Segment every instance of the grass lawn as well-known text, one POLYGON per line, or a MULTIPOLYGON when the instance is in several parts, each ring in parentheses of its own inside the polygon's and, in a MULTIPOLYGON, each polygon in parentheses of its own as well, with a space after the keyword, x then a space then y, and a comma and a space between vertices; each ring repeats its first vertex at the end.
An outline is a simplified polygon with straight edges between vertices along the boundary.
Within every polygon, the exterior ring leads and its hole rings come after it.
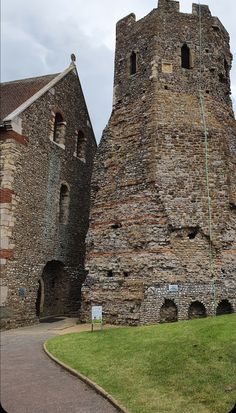
POLYGON ((47 348, 53 355, 99 384, 133 413, 228 413, 232 408, 236 400, 236 314, 232 314, 218 317, 186 321, 170 324, 161 324, 153 326, 119 328, 93 332, 74 333, 55 337, 48 341, 47 348))

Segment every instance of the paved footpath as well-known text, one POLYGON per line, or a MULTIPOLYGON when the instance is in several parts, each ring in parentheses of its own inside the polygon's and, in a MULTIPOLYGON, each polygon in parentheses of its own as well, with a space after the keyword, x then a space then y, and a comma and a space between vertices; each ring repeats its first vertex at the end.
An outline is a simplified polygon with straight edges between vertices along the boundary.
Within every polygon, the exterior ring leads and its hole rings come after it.
POLYGON ((104 399, 88 386, 53 362, 44 352, 42 347, 44 342, 50 337, 54 335, 76 330, 75 326, 70 329, 71 319, 66 319, 49 324, 45 322, 32 327, 21 328, 0 333, 1 334, 1 404, 7 413, 117 413, 117 411, 109 402, 104 399))

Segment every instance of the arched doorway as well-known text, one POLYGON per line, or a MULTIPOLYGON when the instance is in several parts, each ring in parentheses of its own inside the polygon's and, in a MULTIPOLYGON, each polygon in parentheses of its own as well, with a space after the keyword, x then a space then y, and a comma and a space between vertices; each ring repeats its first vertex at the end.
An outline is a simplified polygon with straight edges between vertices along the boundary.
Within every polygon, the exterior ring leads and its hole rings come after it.
POLYGON ((188 318, 190 319, 203 318, 207 316, 205 307, 201 302, 197 301, 194 302, 193 301, 189 307, 188 314, 188 318))
POLYGON ((178 310, 176 305, 173 300, 165 299, 165 301, 160 310, 160 321, 161 323, 168 322, 173 322, 178 321, 178 310))
POLYGON ((227 299, 223 299, 225 300, 220 301, 217 307, 216 311, 216 315, 220 315, 229 314, 233 313, 233 309, 231 304, 227 299))
POLYGON ((68 297, 68 280, 67 275, 64 269, 64 264, 59 261, 53 260, 48 262, 45 266, 43 270, 42 277, 42 281, 40 286, 38 295, 36 303, 36 312, 38 309, 40 316, 63 315, 65 312, 66 301, 68 297), (39 303, 39 296, 40 298, 40 306, 39 303))

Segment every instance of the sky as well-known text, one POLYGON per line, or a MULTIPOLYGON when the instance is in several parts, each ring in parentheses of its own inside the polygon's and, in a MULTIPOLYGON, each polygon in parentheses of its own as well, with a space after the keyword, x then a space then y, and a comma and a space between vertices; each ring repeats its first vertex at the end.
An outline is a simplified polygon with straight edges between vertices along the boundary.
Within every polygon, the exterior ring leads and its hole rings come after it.
MULTIPOLYGON (((78 71, 97 141, 99 141, 103 130, 107 123, 111 112, 112 102, 115 38, 115 26, 117 21, 130 13, 135 13, 137 19, 142 18, 157 6, 157 0, 64 0, 1 0, 1 82, 61 72, 70 65, 70 54, 75 53, 78 71)), ((235 21, 236 7, 236 0, 204 0, 201 4, 208 4, 213 15, 219 17, 229 33, 231 40, 231 51, 235 57, 235 61, 231 71, 231 84, 232 96, 236 110, 236 27, 235 21)), ((180 7, 182 12, 190 13, 192 8, 192 0, 180 0, 180 7)))

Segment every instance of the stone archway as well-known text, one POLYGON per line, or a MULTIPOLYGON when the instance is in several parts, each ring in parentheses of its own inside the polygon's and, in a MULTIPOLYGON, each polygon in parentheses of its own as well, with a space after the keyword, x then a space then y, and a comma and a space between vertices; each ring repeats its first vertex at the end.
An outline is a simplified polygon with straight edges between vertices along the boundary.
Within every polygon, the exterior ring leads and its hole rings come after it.
POLYGON ((168 322, 174 322, 178 321, 178 310, 176 305, 173 300, 165 299, 165 301, 160 310, 160 321, 161 323, 168 322))
POLYGON ((190 319, 203 318, 207 316, 206 309, 205 307, 202 303, 198 301, 195 301, 190 304, 188 312, 188 318, 190 319))
POLYGON ((64 264, 59 261, 53 260, 48 262, 45 266, 43 270, 42 277, 43 282, 42 284, 44 288, 42 300, 42 289, 41 292, 41 310, 40 315, 44 316, 59 315, 64 315, 65 311, 66 302, 68 294, 68 280, 67 275, 64 268, 64 264))
POLYGON ((233 309, 231 304, 227 299, 223 299, 225 300, 220 301, 218 305, 216 310, 216 314, 217 316, 220 315, 229 314, 233 313, 233 309))

